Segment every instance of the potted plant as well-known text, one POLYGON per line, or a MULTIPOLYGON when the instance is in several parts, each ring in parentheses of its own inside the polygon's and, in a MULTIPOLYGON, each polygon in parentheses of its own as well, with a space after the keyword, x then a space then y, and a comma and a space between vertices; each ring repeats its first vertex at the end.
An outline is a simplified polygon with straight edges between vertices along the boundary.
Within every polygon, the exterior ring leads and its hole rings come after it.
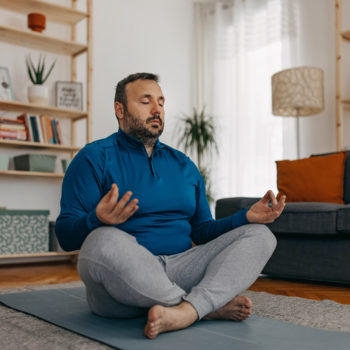
POLYGON ((178 128, 176 132, 179 138, 178 146, 183 145, 185 152, 189 151, 195 156, 198 167, 204 179, 206 186, 206 190, 208 202, 212 203, 214 200, 211 187, 210 174, 209 168, 204 166, 204 156, 209 155, 214 150, 218 153, 218 148, 215 139, 215 129, 213 117, 205 114, 205 107, 199 112, 194 107, 192 115, 181 118, 180 131, 178 128))
POLYGON ((37 66, 34 65, 30 55, 28 55, 26 59, 26 64, 29 77, 33 85, 28 87, 28 100, 32 103, 43 105, 48 105, 48 88, 43 85, 48 78, 53 69, 55 65, 56 61, 54 61, 45 75, 45 55, 43 58, 40 54, 39 60, 37 66))

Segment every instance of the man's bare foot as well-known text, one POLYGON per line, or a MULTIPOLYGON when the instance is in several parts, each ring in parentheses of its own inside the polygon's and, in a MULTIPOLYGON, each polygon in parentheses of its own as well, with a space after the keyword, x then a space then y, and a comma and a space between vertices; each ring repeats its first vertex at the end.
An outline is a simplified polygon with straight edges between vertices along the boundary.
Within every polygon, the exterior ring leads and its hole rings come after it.
POLYGON ((206 315, 203 319, 205 320, 220 319, 224 319, 238 321, 244 320, 248 318, 251 314, 252 310, 252 304, 251 300, 247 297, 243 296, 237 296, 234 298, 225 305, 219 309, 213 312, 206 315))
POLYGON ((145 336, 151 339, 155 338, 160 333, 169 331, 182 329, 188 327, 198 319, 198 315, 195 309, 190 303, 186 302, 182 302, 181 304, 171 307, 165 307, 158 305, 153 306, 148 313, 148 320, 146 325, 144 331, 145 336))

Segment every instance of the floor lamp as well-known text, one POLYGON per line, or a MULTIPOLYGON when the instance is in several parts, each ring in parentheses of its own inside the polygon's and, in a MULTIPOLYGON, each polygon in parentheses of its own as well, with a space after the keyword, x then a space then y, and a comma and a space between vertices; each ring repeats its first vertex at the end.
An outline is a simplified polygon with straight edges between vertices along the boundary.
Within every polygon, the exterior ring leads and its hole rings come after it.
POLYGON ((323 77, 323 73, 322 69, 313 67, 296 67, 294 68, 288 69, 275 73, 272 77, 272 109, 273 115, 280 116, 291 116, 296 117, 297 127, 296 133, 297 151, 297 157, 300 158, 300 152, 299 117, 304 116, 308 116, 320 113, 324 108, 324 98, 323 77))

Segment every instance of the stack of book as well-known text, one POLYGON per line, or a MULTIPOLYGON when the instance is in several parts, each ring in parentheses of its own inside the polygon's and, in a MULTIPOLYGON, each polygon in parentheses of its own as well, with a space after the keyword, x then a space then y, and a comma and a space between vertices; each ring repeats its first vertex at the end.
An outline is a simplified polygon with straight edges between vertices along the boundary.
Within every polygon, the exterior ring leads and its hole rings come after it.
POLYGON ((2 117, 0 119, 0 139, 4 139, 15 140, 25 141, 28 140, 27 136, 27 132, 25 124, 22 120, 21 120, 2 117))
POLYGON ((25 113, 17 117, 17 119, 3 118, 2 120, 7 121, 0 124, 0 138, 7 139, 26 141, 37 142, 44 144, 62 144, 62 135, 60 126, 59 121, 53 118, 43 115, 33 115, 25 113), (10 126, 14 126, 14 128, 17 128, 16 131, 7 129, 6 132, 1 133, 1 125, 7 125, 7 128, 10 126))

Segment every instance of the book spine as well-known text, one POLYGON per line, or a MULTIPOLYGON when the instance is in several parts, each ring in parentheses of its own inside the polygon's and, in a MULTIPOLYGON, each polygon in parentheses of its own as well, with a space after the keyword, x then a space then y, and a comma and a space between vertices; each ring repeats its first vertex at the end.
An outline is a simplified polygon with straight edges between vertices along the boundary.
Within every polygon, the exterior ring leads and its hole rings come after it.
POLYGON ((30 116, 30 120, 32 128, 33 134, 33 141, 36 142, 40 142, 39 139, 38 128, 37 130, 36 120, 35 116, 30 116))
POLYGON ((47 144, 48 143, 49 143, 48 139, 47 130, 45 119, 45 116, 41 115, 40 118, 40 122, 42 133, 43 139, 43 143, 47 144))
POLYGON ((58 144, 58 137, 56 127, 56 120, 54 119, 53 118, 51 122, 52 128, 54 139, 54 143, 57 144, 58 144))
POLYGON ((0 118, 0 124, 4 123, 17 125, 18 123, 19 125, 23 124, 22 120, 9 118, 1 117, 0 118))
POLYGON ((14 131, 16 130, 21 131, 25 131, 25 127, 24 124, 20 125, 9 124, 5 123, 1 123, 0 126, 0 130, 7 130, 14 131))
POLYGON ((41 126, 40 119, 38 115, 36 115, 35 118, 38 132, 39 142, 43 144, 44 143, 43 139, 43 135, 41 126))
POLYGON ((34 141, 33 134, 33 130, 31 125, 30 116, 26 114, 25 115, 26 122, 28 129, 28 141, 34 142, 32 141, 34 141))
POLYGON ((49 117, 45 117, 46 123, 49 142, 49 143, 54 144, 54 139, 51 123, 51 121, 49 117))
POLYGON ((58 138, 58 142, 59 144, 63 144, 62 139, 62 133, 60 124, 58 120, 56 120, 56 129, 58 138))
POLYGON ((27 137, 27 135, 25 131, 10 131, 0 130, 0 138, 3 139, 10 139, 15 140, 26 141, 27 137))

